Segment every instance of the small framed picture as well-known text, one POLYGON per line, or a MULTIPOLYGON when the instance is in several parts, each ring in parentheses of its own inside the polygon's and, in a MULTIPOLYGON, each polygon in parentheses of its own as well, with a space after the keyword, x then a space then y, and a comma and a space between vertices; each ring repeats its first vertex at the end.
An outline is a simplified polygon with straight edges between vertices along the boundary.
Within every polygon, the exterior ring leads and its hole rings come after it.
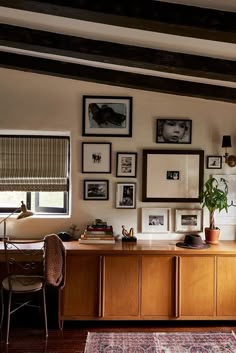
POLYGON ((91 143, 83 142, 82 145, 82 173, 111 173, 111 143, 101 143, 95 142, 91 143))
POLYGON ((84 180, 84 200, 108 200, 109 198, 109 184, 108 180, 84 180))
POLYGON ((166 233, 170 231, 170 208, 142 208, 142 232, 145 233, 166 233))
POLYGON ((198 232, 202 232, 203 230, 203 210, 201 209, 176 209, 175 212, 175 232, 180 233, 193 232, 191 233, 198 232))
POLYGON ((100 136, 102 137, 107 136, 132 137, 132 97, 100 96, 83 96, 83 115, 82 136, 100 136))
POLYGON ((174 119, 168 118, 166 119, 157 119, 156 124, 156 142, 158 143, 181 144, 191 144, 192 132, 192 120, 188 119, 174 119))
POLYGON ((222 167, 222 156, 207 156, 207 168, 210 169, 221 169, 222 167))
POLYGON ((119 208, 132 209, 136 208, 136 183, 125 183, 121 182, 116 184, 116 208, 119 208))
POLYGON ((137 153, 131 153, 127 152, 125 153, 117 152, 116 159, 116 176, 119 177, 136 177, 137 167, 137 153))

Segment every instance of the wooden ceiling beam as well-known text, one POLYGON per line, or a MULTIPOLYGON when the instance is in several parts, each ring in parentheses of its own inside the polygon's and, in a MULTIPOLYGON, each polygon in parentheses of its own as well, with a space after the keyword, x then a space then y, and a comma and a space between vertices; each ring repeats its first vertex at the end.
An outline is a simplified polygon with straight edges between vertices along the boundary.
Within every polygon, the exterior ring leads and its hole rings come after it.
POLYGON ((152 49, 120 44, 109 42, 93 40, 43 31, 20 27, 2 24, 0 27, 0 44, 4 46, 23 49, 38 52, 62 55, 64 56, 105 63, 152 70, 196 77, 201 77, 211 79, 236 82, 236 62, 232 61, 194 55, 152 49))
POLYGON ((137 74, 105 69, 66 62, 62 62, 41 58, 33 57, 12 53, 0 52, 0 67, 50 75, 85 81, 93 82, 115 86, 127 87, 135 89, 151 91, 186 96, 236 103, 236 88, 225 87, 191 82, 137 74))
POLYGON ((151 1, 147 2, 136 0, 123 1, 119 0, 101 0, 97 1, 73 0, 52 0, 48 1, 38 0, 0 0, 0 6, 35 12, 100 23, 144 30, 197 38, 234 43, 236 43, 236 13, 170 3, 164 3, 160 1, 151 1))

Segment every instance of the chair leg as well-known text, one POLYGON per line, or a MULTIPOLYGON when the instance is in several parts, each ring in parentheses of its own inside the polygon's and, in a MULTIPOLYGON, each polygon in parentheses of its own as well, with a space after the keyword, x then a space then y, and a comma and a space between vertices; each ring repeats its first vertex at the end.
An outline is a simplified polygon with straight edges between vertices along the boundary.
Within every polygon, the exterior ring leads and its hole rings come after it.
POLYGON ((3 323, 4 313, 4 304, 3 291, 3 287, 1 287, 1 316, 0 327, 0 331, 1 331, 3 323))
POLYGON ((47 313, 46 300, 45 287, 43 287, 43 303, 44 315, 45 325, 45 329, 46 337, 48 337, 48 333, 47 318, 47 313))
POLYGON ((11 309, 11 305, 12 293, 13 292, 9 291, 8 296, 8 302, 7 317, 7 329, 6 340, 6 344, 10 343, 9 342, 9 335, 10 323, 11 309))

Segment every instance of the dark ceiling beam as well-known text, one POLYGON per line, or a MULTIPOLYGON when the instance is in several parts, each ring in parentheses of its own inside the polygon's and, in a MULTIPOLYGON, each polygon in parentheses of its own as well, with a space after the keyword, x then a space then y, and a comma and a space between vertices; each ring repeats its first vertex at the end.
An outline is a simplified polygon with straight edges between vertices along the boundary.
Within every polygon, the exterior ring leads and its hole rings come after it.
POLYGON ((2 24, 0 27, 0 45, 39 52, 61 55, 68 57, 78 58, 87 60, 141 68, 152 70, 211 79, 236 82, 236 62, 233 61, 179 53, 119 44, 110 42, 92 40, 88 39, 26 28, 2 24))
POLYGON ((191 82, 137 74, 105 69, 94 67, 40 58, 21 55, 13 53, 0 52, 0 67, 25 71, 56 76, 85 81, 93 82, 115 86, 127 87, 135 89, 151 91, 186 96, 236 103, 236 88, 217 86, 191 82))
POLYGON ((127 1, 113 0, 99 0, 94 1, 78 0, 52 0, 48 1, 38 0, 0 0, 0 6, 59 16, 76 19, 124 27, 171 34, 233 43, 236 43, 236 13, 170 3, 164 3, 160 1, 147 1, 131 0, 127 1))

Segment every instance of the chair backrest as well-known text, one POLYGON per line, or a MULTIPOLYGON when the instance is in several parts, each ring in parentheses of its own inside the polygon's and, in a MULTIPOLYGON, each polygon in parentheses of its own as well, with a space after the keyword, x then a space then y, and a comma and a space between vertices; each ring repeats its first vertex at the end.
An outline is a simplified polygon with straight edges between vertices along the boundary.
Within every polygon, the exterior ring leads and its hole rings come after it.
POLYGON ((4 239, 4 243, 5 259, 6 269, 9 283, 9 287, 11 290, 11 276, 19 276, 38 275, 44 277, 44 260, 45 244, 43 240, 34 240, 30 241, 16 240, 12 240, 4 239))

